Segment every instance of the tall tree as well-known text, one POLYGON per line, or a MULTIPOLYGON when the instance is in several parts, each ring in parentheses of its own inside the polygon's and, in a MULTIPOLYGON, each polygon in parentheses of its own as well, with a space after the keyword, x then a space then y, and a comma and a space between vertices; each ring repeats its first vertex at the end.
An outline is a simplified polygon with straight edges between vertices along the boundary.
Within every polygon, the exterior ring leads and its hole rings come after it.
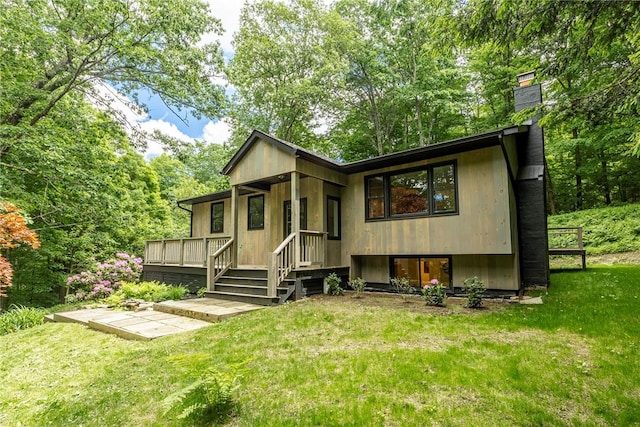
POLYGON ((234 135, 233 140, 237 143, 243 140, 254 127, 310 148, 318 141, 316 135, 327 99, 326 95, 341 65, 335 51, 327 43, 327 34, 329 23, 327 12, 320 0, 293 0, 289 4, 271 0, 263 0, 252 4, 248 2, 241 11, 240 28, 233 41, 236 53, 228 68, 228 79, 237 89, 231 114, 234 135))
POLYGON ((17 145, 70 94, 81 94, 110 109, 110 100, 100 88, 108 84, 128 94, 137 102, 140 90, 148 90, 159 95, 167 106, 176 110, 187 109, 193 114, 214 117, 220 114, 225 93, 213 80, 223 63, 218 43, 202 43, 202 36, 207 32, 220 33, 220 22, 211 16, 207 6, 198 0, 9 0, 4 2, 0 19, 0 145, 0 157, 17 145))

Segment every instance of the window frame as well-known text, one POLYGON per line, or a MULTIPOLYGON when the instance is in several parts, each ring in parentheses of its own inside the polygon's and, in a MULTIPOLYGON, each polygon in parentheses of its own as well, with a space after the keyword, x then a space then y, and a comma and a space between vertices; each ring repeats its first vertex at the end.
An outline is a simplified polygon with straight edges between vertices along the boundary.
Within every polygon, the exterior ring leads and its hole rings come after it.
POLYGON ((368 175, 364 176, 364 189, 365 221, 368 222, 383 221, 413 218, 447 216, 459 214, 459 197, 457 160, 441 162, 415 167, 368 175), (391 214, 391 177, 417 171, 427 171, 428 199, 428 212, 411 213, 401 214, 391 214), (455 205, 454 210, 441 212, 434 212, 434 194, 433 169, 443 166, 453 166, 454 181, 455 205), (384 193, 384 215, 381 217, 369 217, 369 183, 370 179, 380 177, 382 178, 384 193))
MULTIPOLYGON (((453 274, 452 276, 453 268, 452 255, 396 255, 394 256, 389 256, 389 277, 394 278, 395 274, 394 268, 396 259, 417 259, 419 264, 421 259, 447 259, 448 267, 449 283, 441 283, 445 288, 447 290, 453 290, 453 274)), ((425 284, 420 283, 420 288, 425 284)))
POLYGON ((327 238, 329 240, 341 240, 341 199, 337 196, 327 195, 326 202, 326 216, 327 238), (330 201, 337 202, 338 212, 337 218, 338 232, 336 236, 331 234, 332 231, 329 226, 329 211, 330 201))
POLYGON ((254 195, 247 198, 247 230, 264 230, 265 220, 265 198, 263 193, 258 195, 254 195), (252 207, 251 201, 254 199, 261 199, 261 218, 262 220, 260 225, 252 225, 251 205, 252 207))
MULTIPOLYGON (((308 205, 307 198, 305 197, 300 199, 300 219, 299 230, 306 230, 308 225, 308 205)), ((284 238, 288 237, 290 230, 288 234, 287 229, 290 223, 288 220, 289 219, 287 213, 291 211, 291 200, 285 200, 283 203, 283 222, 284 238)))
POLYGON ((211 203, 210 212, 210 234, 224 233, 224 201, 220 201, 222 202, 217 202, 211 203), (219 229, 214 229, 215 220, 214 219, 214 209, 219 206, 221 206, 221 228, 219 229))

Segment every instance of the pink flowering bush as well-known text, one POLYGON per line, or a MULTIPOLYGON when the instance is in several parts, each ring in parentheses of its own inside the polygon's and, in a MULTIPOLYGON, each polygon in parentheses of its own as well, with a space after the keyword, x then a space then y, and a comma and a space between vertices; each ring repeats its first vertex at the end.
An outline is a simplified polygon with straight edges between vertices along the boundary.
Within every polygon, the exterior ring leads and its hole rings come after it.
POLYGON ((115 258, 103 263, 97 263, 96 267, 94 271, 84 271, 67 278, 68 294, 66 298, 67 302, 72 302, 105 298, 114 293, 120 286, 123 281, 131 282, 135 282, 139 281, 142 270, 142 259, 125 253, 117 253, 115 258))
POLYGON ((436 306, 444 306, 444 302, 446 298, 446 294, 445 287, 436 279, 432 279, 428 284, 423 287, 422 293, 427 305, 436 306))

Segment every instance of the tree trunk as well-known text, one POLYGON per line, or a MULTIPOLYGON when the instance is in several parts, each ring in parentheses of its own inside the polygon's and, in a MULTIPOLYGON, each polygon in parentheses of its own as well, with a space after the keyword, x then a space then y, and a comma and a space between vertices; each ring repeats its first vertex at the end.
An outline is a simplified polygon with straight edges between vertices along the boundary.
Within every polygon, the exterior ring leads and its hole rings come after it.
MULTIPOLYGON (((576 202, 575 209, 579 211, 583 209, 583 193, 582 178, 580 170, 582 166, 582 161, 579 143, 576 143, 575 150, 575 169, 576 191, 576 202)), ((572 132, 573 132, 573 139, 578 139, 578 131, 575 127, 572 132)))
POLYGON ((604 197, 605 202, 606 206, 611 204, 611 192, 609 180, 608 169, 607 161, 605 157, 604 150, 600 150, 601 166, 602 177, 604 197))

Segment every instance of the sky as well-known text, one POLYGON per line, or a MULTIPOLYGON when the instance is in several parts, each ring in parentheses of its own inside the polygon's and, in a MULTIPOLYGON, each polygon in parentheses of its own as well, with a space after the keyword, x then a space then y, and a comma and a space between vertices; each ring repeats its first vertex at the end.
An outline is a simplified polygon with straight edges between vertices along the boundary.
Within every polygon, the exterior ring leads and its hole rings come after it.
MULTIPOLYGON (((190 142, 198 138, 210 143, 223 144, 230 135, 230 126, 223 120, 213 121, 207 118, 200 120, 190 117, 184 122, 167 108, 157 96, 147 93, 147 95, 140 94, 140 101, 147 105, 148 115, 138 112, 129 111, 124 114, 137 123, 144 130, 150 132, 158 130, 167 135, 182 141, 190 142)), ((207 0, 213 15, 221 20, 225 33, 221 36, 213 36, 220 41, 224 56, 227 60, 233 56, 233 49, 231 43, 234 33, 238 30, 240 12, 244 2, 239 0, 207 0)), ((154 157, 162 153, 162 149, 160 145, 154 142, 150 142, 147 150, 144 154, 147 159, 154 157)))

